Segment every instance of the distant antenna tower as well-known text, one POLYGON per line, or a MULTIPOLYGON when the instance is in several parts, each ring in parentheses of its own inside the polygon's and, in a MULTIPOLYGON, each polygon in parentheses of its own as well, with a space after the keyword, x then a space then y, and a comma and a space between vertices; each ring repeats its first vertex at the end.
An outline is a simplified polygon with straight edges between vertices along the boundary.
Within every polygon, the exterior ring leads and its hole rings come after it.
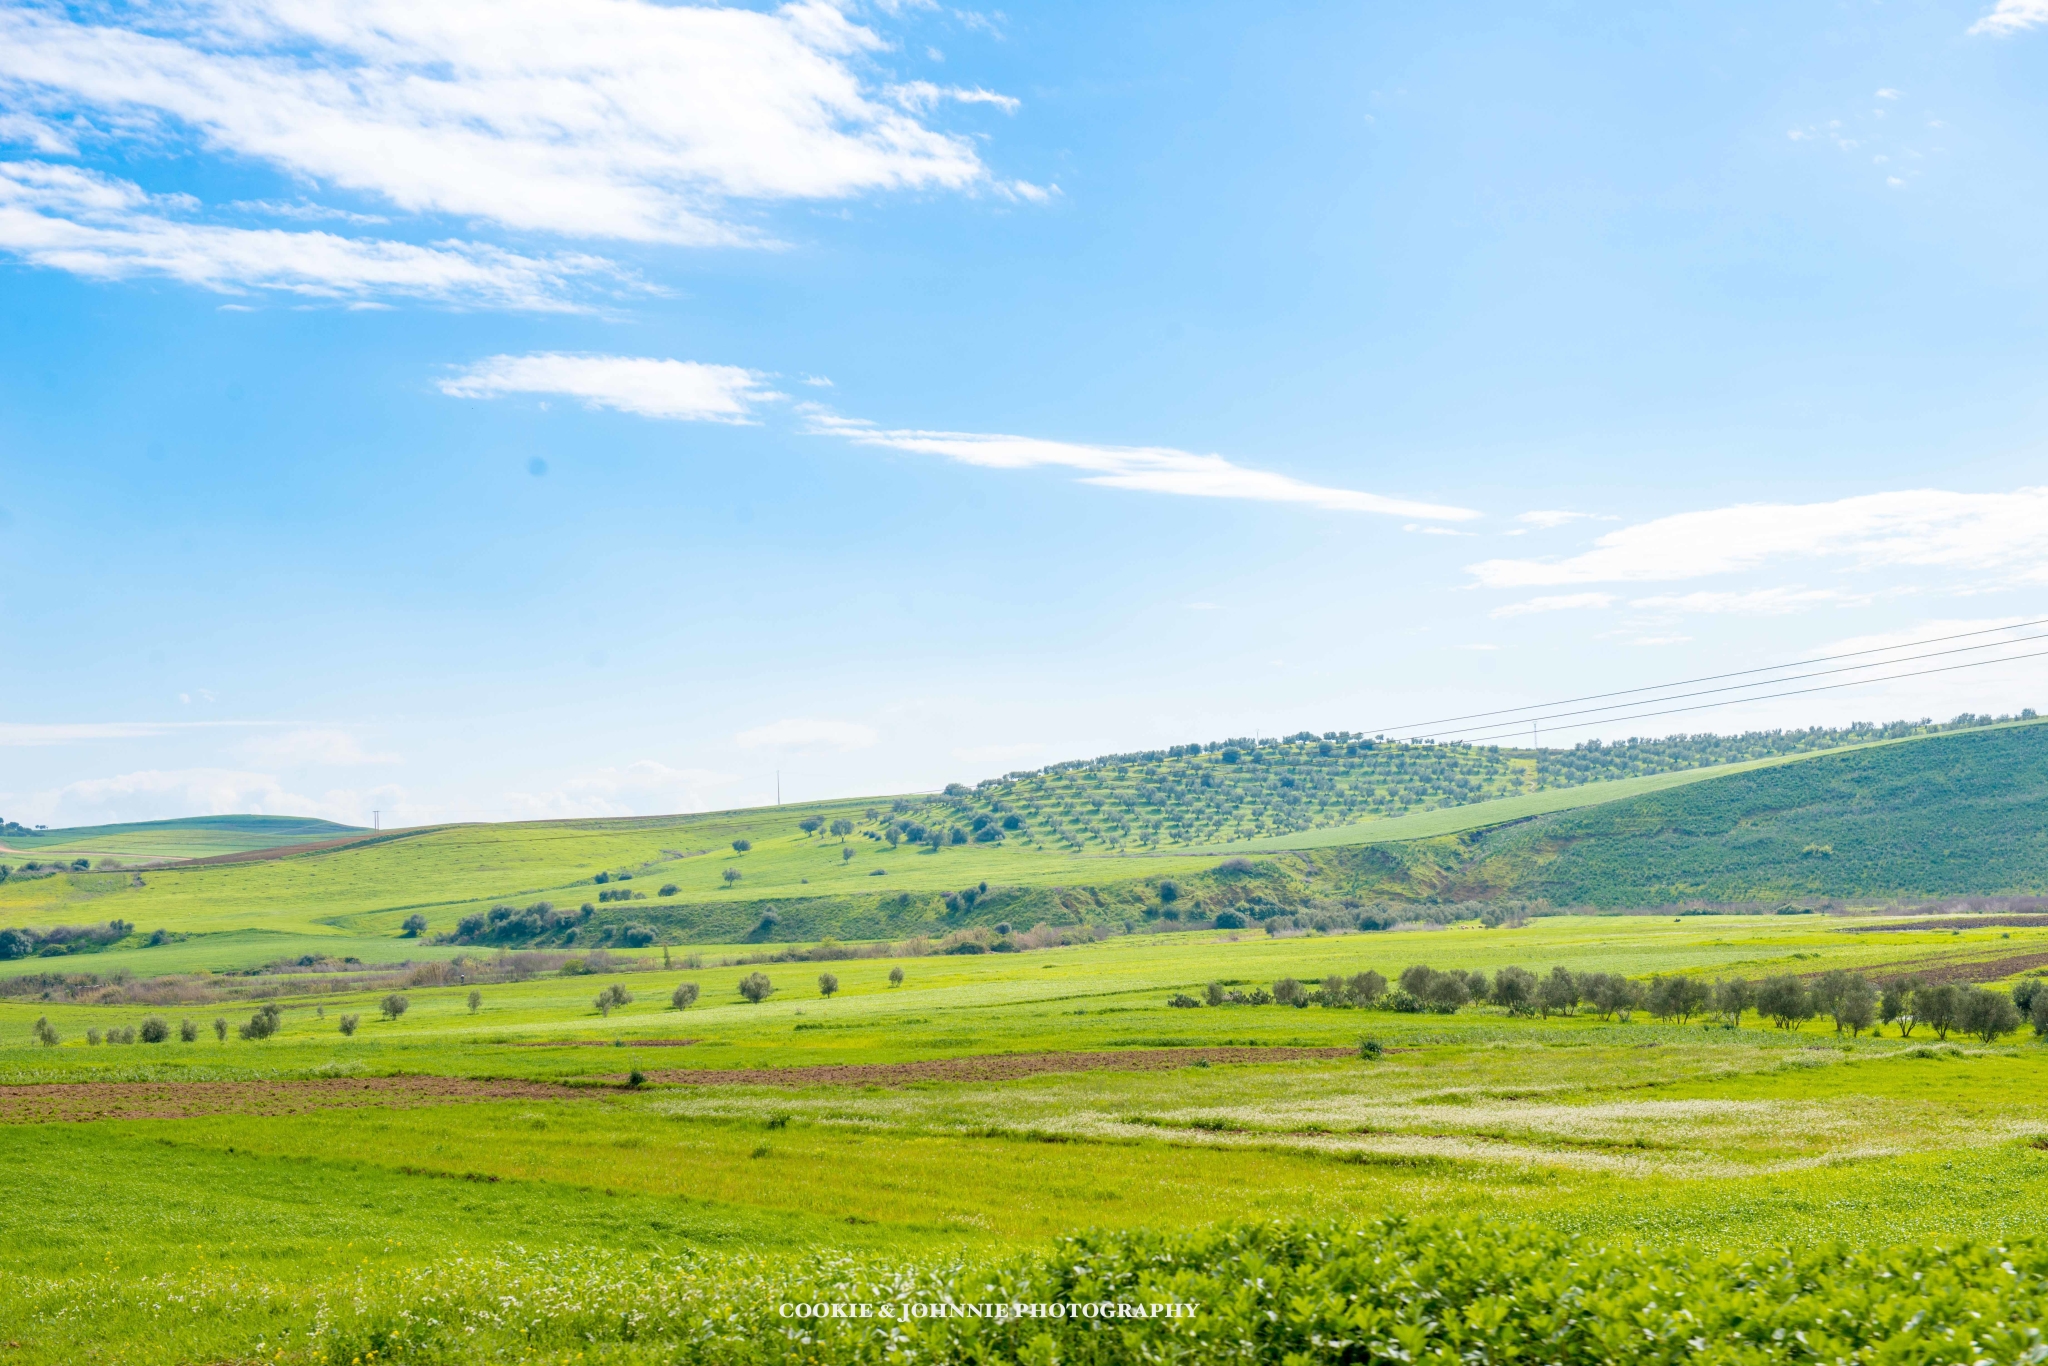
POLYGON ((373 832, 381 831, 381 810, 373 810, 373 832))
POLYGON ((776 803, 778 807, 782 804, 782 800, 780 782, 780 773, 778 769, 776 772, 776 803))

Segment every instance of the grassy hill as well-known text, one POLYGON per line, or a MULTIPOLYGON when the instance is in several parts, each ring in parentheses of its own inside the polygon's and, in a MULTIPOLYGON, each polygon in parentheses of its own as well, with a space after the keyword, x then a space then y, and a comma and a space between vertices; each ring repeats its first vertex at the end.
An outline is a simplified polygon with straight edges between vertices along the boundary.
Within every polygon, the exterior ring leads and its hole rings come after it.
MULTIPOLYGON (((503 947, 722 944, 943 935, 979 925, 1197 923, 1230 909, 1258 922, 1277 916, 1392 914, 1380 907, 1488 899, 1615 907, 1811 896, 1871 898, 2038 891, 2048 886, 2048 730, 2026 722, 1873 740, 1878 731, 1806 732, 1757 744, 1789 751, 1740 763, 1639 773, 1227 843, 1162 842, 1150 851, 1055 835, 1042 823, 1071 775, 1062 770, 941 798, 877 798, 685 816, 450 826, 352 836, 343 846, 143 868, 44 866, 0 880, 0 927, 125 926, 74 942, 93 972, 247 966, 299 955, 355 956, 371 962, 455 956, 503 947), (425 918, 424 935, 404 933, 411 916, 425 918)), ((1230 746, 1082 768, 1075 782, 1175 778, 1214 799, 1234 781, 1279 797, 1307 792, 1291 819, 1335 820, 1344 782, 1361 786, 1375 765, 1405 764, 1441 785, 1495 761, 1499 752, 1334 740, 1225 752, 1230 746)), ((1729 745, 1595 747, 1542 757, 1545 768, 1580 773, 1648 767, 1739 748, 1729 745)), ((1178 806, 1160 789, 1173 828, 1192 833, 1205 806, 1178 806)), ((44 971, 65 964, 17 955, 0 972, 44 971)), ((324 834, 314 822, 281 833, 324 834)))
POLYGON ((1758 901, 1792 897, 1881 898, 2048 892, 2048 728, 2032 722, 1827 755, 1486 830, 1467 836, 1464 856, 1439 891, 1455 897, 1505 892, 1566 904, 1611 907, 1669 904, 1685 900, 1758 901))
MULTIPOLYGON (((1595 740, 1566 750, 1390 741, 1344 732, 1193 744, 1057 764, 968 787, 959 783, 902 811, 902 822, 923 829, 965 827, 988 839, 1017 838, 1075 852, 1155 851, 1264 840, 1276 848, 1289 835, 1354 828, 1368 839, 1367 823, 1634 778, 1647 778, 1982 726, 1994 718, 1965 715, 1947 723, 1913 722, 1720 735, 1685 735, 1607 745, 1595 740)), ((1321 843, 1351 843, 1350 834, 1321 843)))
POLYGON ((201 858, 331 840, 370 832, 320 819, 256 815, 225 815, 112 825, 35 830, 9 823, 0 835, 0 850, 33 860, 58 857, 135 861, 201 858))

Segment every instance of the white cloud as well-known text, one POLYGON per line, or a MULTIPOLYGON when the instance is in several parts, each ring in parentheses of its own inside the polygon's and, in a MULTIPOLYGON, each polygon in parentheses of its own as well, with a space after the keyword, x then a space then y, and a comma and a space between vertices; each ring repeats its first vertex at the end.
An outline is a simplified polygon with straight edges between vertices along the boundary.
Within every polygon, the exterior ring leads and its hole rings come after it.
POLYGON ((1616 600, 1615 595, 1601 592, 1590 592, 1566 595, 1542 596, 1497 607, 1488 615, 1499 618, 1563 610, 1600 609, 1611 606, 1616 600))
POLYGON ((573 778, 555 792, 509 792, 504 799, 509 810, 524 818, 555 819, 642 815, 704 810, 715 792, 736 782, 735 776, 701 768, 674 768, 653 760, 641 760, 622 767, 609 767, 573 778))
POLYGON ((499 355, 480 361, 440 384, 441 391, 454 397, 490 398, 512 393, 565 394, 582 400, 587 404, 660 419, 747 422, 753 404, 785 397, 763 386, 764 376, 738 367, 685 361, 538 352, 527 356, 499 355))
POLYGON ((1579 520, 1591 519, 1596 515, 1590 513, 1560 510, 1533 510, 1518 514, 1513 520, 1542 529, 1552 528, 1579 520))
POLYGON ((1771 588, 1742 592, 1721 592, 1703 591, 1680 595, 1655 596, 1630 600, 1633 608, 1690 613, 1746 615, 1784 615, 1808 610, 1826 604, 1849 605, 1869 602, 1870 596, 1820 589, 1771 588))
POLYGON ((782 720, 741 732, 734 739, 741 748, 778 747, 850 750, 871 747, 880 739, 875 729, 858 723, 820 718, 794 718, 782 720))
POLYGON ((337 729, 298 729, 279 734, 254 737, 239 746, 242 753, 260 762, 282 766, 354 766, 399 763, 399 756, 368 751, 352 733, 337 729))
POLYGON ((948 101, 966 104, 988 104, 998 107, 1008 114, 1015 114, 1022 104, 1015 98, 977 87, 972 89, 955 86, 939 86, 923 80, 888 87, 888 95, 905 108, 917 112, 925 112, 939 104, 948 101))
POLYGON ((1971 34, 1990 34, 2005 36, 2048 23, 2048 0, 2000 0, 1997 5, 1967 31, 1971 34))
POLYGON ((586 255, 526 256, 471 242, 445 241, 429 246, 387 240, 343 237, 328 232, 229 227, 180 219, 194 207, 182 196, 149 196, 129 182, 72 167, 36 161, 0 162, 0 250, 35 265, 106 281, 155 275, 222 292, 262 289, 336 300, 379 294, 463 304, 546 311, 571 309, 571 290, 594 277, 623 278, 610 263, 586 255))
MULTIPOLYGON (((726 210, 731 201, 820 200, 902 189, 970 190, 990 181, 970 139, 933 129, 896 101, 870 93, 859 68, 888 42, 823 0, 798 0, 766 13, 730 6, 623 0, 496 0, 145 0, 127 7, 14 6, 0 11, 0 87, 35 112, 78 115, 162 145, 188 138, 213 152, 266 162, 300 181, 368 195, 400 211, 451 215, 566 236, 707 245, 759 243, 761 234, 726 210)), ((946 97, 1005 101, 990 92, 962 91, 946 97)))
POLYGON ((1066 467, 1087 472, 1081 482, 1099 486, 1179 495, 1304 504, 1328 509, 1445 520, 1465 520, 1480 515, 1469 509, 1408 501, 1354 490, 1310 484, 1281 474, 1244 467, 1216 455, 1199 455, 1170 448, 1087 445, 1008 435, 914 430, 887 430, 813 409, 810 416, 814 430, 864 445, 939 456, 986 468, 1066 467))
POLYGON ((2005 493, 1971 494, 1934 490, 1886 492, 1815 504, 1750 504, 1668 516, 1611 532, 1597 539, 1592 550, 1563 560, 1497 559, 1468 566, 1480 585, 1503 588, 1632 581, 1675 581, 1751 569, 1783 559, 1839 558, 1863 569, 1887 566, 1947 567, 1996 572, 2013 582, 2048 581, 2048 488, 2027 488, 2005 493))
POLYGON ((1889 100, 1897 100, 1902 92, 1894 88, 1879 88, 1875 93, 1877 98, 1889 100))
POLYGON ((371 807, 382 806, 389 815, 402 805, 402 795, 396 788, 382 788, 368 793, 333 791, 316 798, 288 791, 273 774, 232 769, 200 767, 175 770, 142 770, 105 778, 81 780, 35 794, 26 802, 33 822, 60 826, 114 823, 206 815, 253 814, 317 817, 353 824, 367 822, 371 807))

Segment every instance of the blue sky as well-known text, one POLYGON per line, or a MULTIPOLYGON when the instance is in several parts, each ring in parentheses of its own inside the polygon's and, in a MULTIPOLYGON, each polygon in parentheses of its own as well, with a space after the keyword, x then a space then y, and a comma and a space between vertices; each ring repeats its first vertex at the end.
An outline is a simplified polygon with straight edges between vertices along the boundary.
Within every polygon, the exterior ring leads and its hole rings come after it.
MULTIPOLYGON (((50 824, 253 810, 391 823, 705 809, 788 798, 915 789, 1106 751, 1262 732, 1361 730, 2048 617, 2048 479, 2042 475, 2048 0, 1680 6, 729 6, 286 0, 71 6, 0 1, 0 814, 50 824)), ((1547 740, 2017 709, 2048 699, 2041 660, 1546 736, 1547 740)))

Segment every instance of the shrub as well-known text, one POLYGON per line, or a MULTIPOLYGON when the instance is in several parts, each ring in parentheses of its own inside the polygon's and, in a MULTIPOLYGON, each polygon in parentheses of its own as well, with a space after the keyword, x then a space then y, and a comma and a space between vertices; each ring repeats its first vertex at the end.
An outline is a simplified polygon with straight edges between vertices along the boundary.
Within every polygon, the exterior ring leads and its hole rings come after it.
POLYGON ((742 838, 731 841, 731 848, 737 853, 743 854, 751 850, 751 842, 747 839, 742 838))
POLYGON ((403 937, 417 937, 427 931, 428 925, 426 917, 419 913, 413 913, 405 918, 401 926, 403 937))
POLYGON ((1165 880, 1159 884, 1158 895, 1161 902, 1170 903, 1178 900, 1180 895, 1180 889, 1175 881, 1165 880))
POLYGON ((59 1033, 45 1017, 38 1017, 31 1029, 32 1036, 36 1042, 45 1047, 54 1047, 61 1041, 59 1033))
POLYGON ((1214 927, 1218 929, 1241 929, 1246 927, 1248 922, 1245 916, 1237 911, 1227 909, 1218 913, 1214 919, 1214 927))
POLYGON ((685 1010, 695 1003, 699 996, 699 985, 694 982, 684 982, 676 986, 671 996, 672 1009, 685 1010))
POLYGON ((1388 982, 1379 972, 1369 971, 1353 975, 1348 984, 1348 995, 1353 1002, 1362 1006, 1370 1006, 1376 1004, 1386 995, 1388 982))
POLYGON ((607 1018, 613 1009, 622 1007, 632 1002, 633 996, 623 985, 615 983, 607 987, 595 998, 594 1007, 601 1015, 607 1018))
POLYGON ((1203 998, 1208 1006, 1222 1006, 1227 999, 1225 989, 1220 982, 1210 982, 1205 986, 1203 998))
POLYGON ((401 994, 393 993, 383 998, 379 1004, 380 1013, 389 1020, 394 1022, 402 1016, 409 1007, 409 1000, 401 994))
POLYGON ((637 1069, 632 1069, 629 1074, 627 1081, 629 1088, 638 1088, 645 1084, 646 1078, 645 1074, 637 1069))
POLYGON ((2029 1015, 2035 1035, 2048 1038, 2048 989, 2034 993, 2029 1015))
POLYGON ((359 1025, 360 1017, 355 1014, 341 1014, 338 1023, 340 1032, 346 1037, 353 1036, 359 1025))
POLYGON ((1305 989, 1299 981, 1290 977, 1284 977, 1276 981, 1272 989, 1272 1000, 1282 1005, 1294 1005, 1298 999, 1305 999, 1305 989))
POLYGON ((839 988, 839 981, 835 974, 828 972, 820 974, 818 978, 818 986, 821 996, 828 998, 835 994, 839 988))
POLYGON ((108 1030, 108 1042, 126 1045, 133 1045, 136 1041, 136 1029, 132 1026, 126 1026, 108 1030))
POLYGON ((474 1014, 478 1012, 483 999, 480 990, 473 989, 468 993, 467 1002, 469 1013, 474 1014))
POLYGON ((170 1035, 170 1026, 162 1017, 150 1016, 145 1019, 140 1027, 140 1038, 145 1043, 154 1044, 166 1041, 170 1035))
POLYGON ((904 969, 900 965, 892 967, 888 975, 888 979, 891 987, 900 987, 905 978, 904 969))
POLYGON ((218 1042, 224 1043, 227 1036, 229 1026, 227 1020, 223 1017, 217 1017, 213 1023, 212 1027, 218 1042))
POLYGON ((672 883, 665 883, 658 890, 659 897, 672 897, 678 894, 680 890, 679 885, 672 883))
POLYGON ((757 970, 746 975, 738 984, 739 994, 750 1002, 758 1004, 772 994, 774 989, 769 978, 757 970))
POLYGON ((810 816, 798 821, 799 829, 806 835, 814 834, 823 827, 825 823, 822 817, 810 816))
POLYGON ((102 1033, 97 1027, 89 1027, 86 1034, 88 1046, 99 1046, 102 1042, 102 1033))
POLYGON ((1201 1006, 1202 1002, 1196 998, 1183 993, 1176 993, 1168 999, 1167 1003, 1170 1007, 1181 1008, 1197 1008, 1201 1006))
POLYGON ((1360 1054, 1362 1059, 1370 1060, 1379 1058, 1385 1052, 1379 1040, 1369 1038, 1361 1039, 1360 1054))
POLYGON ((181 1042, 188 1043, 196 1042, 199 1036, 199 1028, 198 1023, 188 1018, 181 1020, 178 1031, 181 1042))

